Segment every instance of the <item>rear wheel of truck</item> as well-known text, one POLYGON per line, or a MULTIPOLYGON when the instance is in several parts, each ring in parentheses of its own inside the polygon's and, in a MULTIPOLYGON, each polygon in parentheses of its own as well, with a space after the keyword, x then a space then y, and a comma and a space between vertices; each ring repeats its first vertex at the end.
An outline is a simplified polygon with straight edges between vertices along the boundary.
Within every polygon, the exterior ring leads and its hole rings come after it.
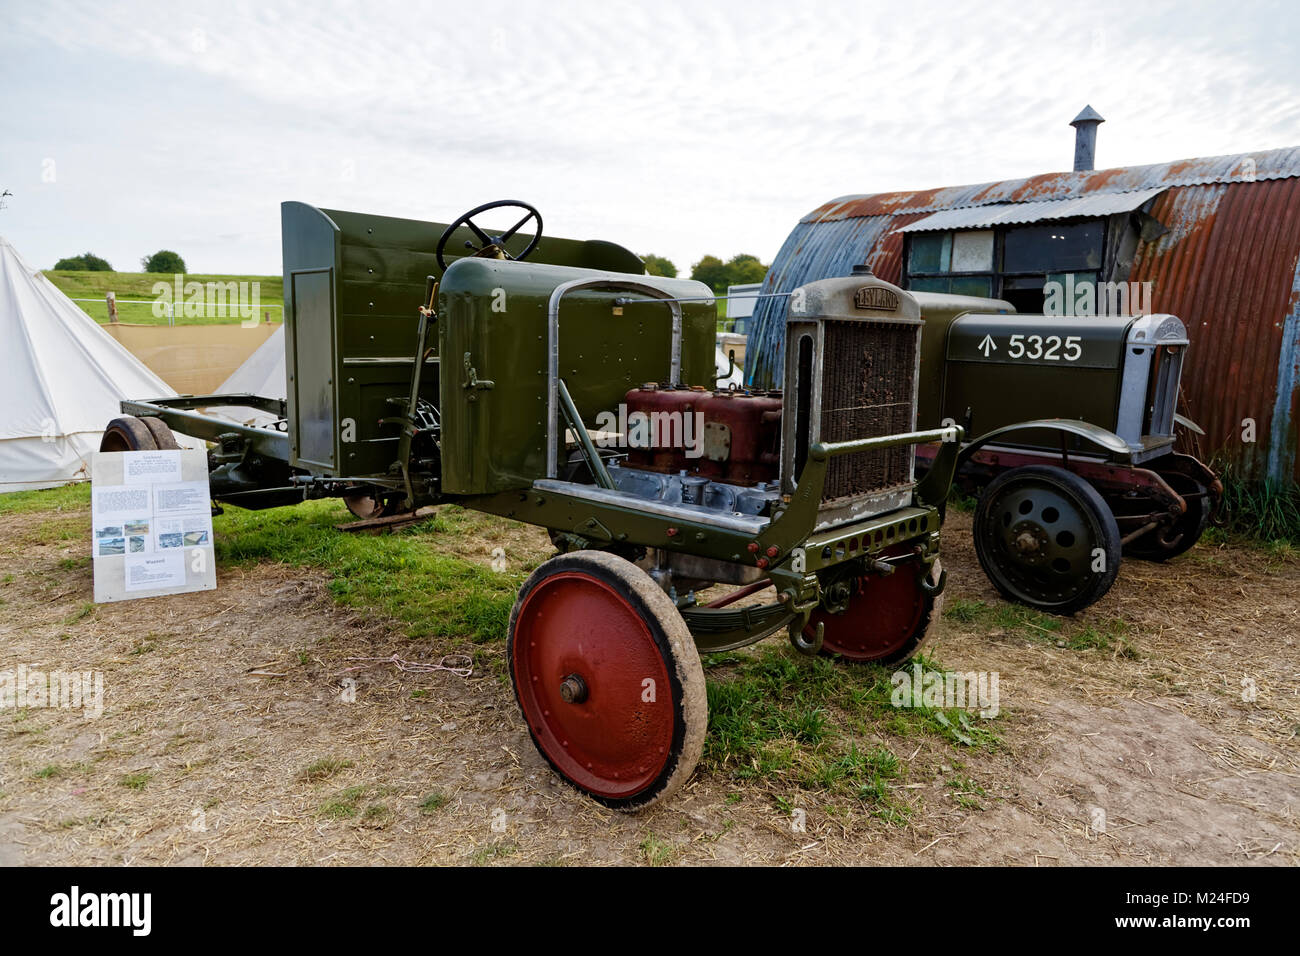
POLYGON ((851 663, 873 663, 889 667, 909 660, 921 650, 942 613, 943 593, 934 593, 943 573, 940 561, 936 558, 926 575, 929 587, 923 587, 915 562, 899 564, 891 575, 872 573, 852 577, 840 583, 852 589, 847 607, 837 614, 819 608, 813 612, 803 633, 806 640, 815 640, 817 625, 823 629, 820 653, 851 663))
POLYGON ((159 418, 150 416, 140 419, 152 434, 158 450, 179 450, 180 446, 175 437, 174 433, 168 425, 159 418))
POLYGON ((540 566, 523 585, 511 613, 507 652, 513 688, 535 745, 554 770, 572 786, 608 807, 623 811, 642 810, 670 796, 686 782, 702 754, 707 722, 705 681, 696 646, 676 606, 645 572, 622 558, 603 552, 583 550, 557 556, 540 566))
MULTIPOLYGON (((149 450, 158 450, 159 446, 153 429, 143 420, 134 416, 124 415, 110 421, 106 427, 99 448, 100 452, 115 452, 149 450)), ((164 429, 168 428, 164 423, 158 422, 164 429)))
POLYGON ((1124 554, 1141 560, 1162 561, 1181 555, 1195 545, 1209 524, 1211 505, 1207 487, 1194 478, 1177 474, 1165 474, 1164 479, 1179 495, 1183 496, 1187 507, 1186 512, 1166 527, 1155 528, 1124 546, 1124 554))
POLYGON ((1033 465, 1012 469, 996 477, 983 491, 976 506, 973 527, 975 549, 982 569, 1006 599, 1057 614, 1070 614, 1087 607, 1105 595, 1115 580, 1121 559, 1120 537, 1115 518, 1095 488, 1073 473, 1057 467, 1033 465))

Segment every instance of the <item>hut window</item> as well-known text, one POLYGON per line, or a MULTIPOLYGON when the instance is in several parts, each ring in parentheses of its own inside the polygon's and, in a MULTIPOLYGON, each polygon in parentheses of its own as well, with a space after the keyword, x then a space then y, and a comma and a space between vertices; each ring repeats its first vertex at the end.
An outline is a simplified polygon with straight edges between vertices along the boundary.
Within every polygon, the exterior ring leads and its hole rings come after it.
POLYGON ((1102 219, 1072 224, 1047 223, 1009 228, 1004 232, 1004 274, 1041 274, 1098 270, 1101 266, 1105 229, 1102 219))
POLYGON ((973 230, 962 232, 919 233, 909 237, 907 288, 915 290, 990 297, 993 291, 994 235, 993 230, 973 230))

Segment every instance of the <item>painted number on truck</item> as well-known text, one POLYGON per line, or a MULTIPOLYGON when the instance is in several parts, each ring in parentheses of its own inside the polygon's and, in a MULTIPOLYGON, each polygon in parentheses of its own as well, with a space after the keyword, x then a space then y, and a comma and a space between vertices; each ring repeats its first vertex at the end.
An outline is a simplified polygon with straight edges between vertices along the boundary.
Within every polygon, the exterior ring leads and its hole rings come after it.
POLYGON ((1055 335, 1043 336, 1035 334, 1013 334, 1008 341, 1008 356, 1013 359, 1026 358, 1030 360, 1059 361, 1073 362, 1079 360, 1082 355, 1081 336, 1073 335, 1063 337, 1055 335))

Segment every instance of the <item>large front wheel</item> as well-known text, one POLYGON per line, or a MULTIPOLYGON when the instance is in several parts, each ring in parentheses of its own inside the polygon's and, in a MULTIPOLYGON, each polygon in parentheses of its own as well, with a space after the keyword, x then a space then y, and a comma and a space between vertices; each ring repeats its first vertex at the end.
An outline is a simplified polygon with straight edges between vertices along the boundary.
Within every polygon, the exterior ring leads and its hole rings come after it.
POLYGON ((1121 555, 1120 537, 1114 516, 1096 489, 1074 473, 1052 466, 1026 466, 1005 471, 990 483, 979 498, 973 521, 974 545, 982 569, 1005 598, 1052 613, 1069 614, 1090 606, 1106 594, 1117 576, 1121 555))
POLYGON ((561 555, 540 566, 524 584, 511 613, 507 652, 514 691, 536 747, 553 769, 570 784, 606 806, 623 811, 641 810, 669 796, 685 783, 702 754, 707 722, 705 679, 694 641, 674 604, 644 571, 622 558, 602 552, 584 550, 561 555))

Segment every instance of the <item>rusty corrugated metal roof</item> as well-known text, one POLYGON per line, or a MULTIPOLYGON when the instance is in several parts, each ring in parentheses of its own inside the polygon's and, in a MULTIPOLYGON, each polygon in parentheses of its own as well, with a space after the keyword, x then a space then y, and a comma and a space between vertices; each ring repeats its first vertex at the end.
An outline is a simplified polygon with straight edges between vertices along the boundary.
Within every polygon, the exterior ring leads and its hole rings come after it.
POLYGON ((822 222, 849 218, 933 211, 999 203, 1066 199, 1097 192, 1128 192, 1154 188, 1282 179, 1300 176, 1300 146, 1273 150, 1175 161, 1167 163, 1089 171, 1049 173, 1021 179, 917 191, 844 196, 830 201, 803 217, 802 222, 822 222))
POLYGON ((1090 194, 1069 199, 993 204, 937 211, 901 228, 900 232, 939 231, 988 228, 997 225, 1034 223, 1054 219, 1104 217, 1112 214, 1133 211, 1164 191, 1167 187, 1162 186, 1130 192, 1090 194))

